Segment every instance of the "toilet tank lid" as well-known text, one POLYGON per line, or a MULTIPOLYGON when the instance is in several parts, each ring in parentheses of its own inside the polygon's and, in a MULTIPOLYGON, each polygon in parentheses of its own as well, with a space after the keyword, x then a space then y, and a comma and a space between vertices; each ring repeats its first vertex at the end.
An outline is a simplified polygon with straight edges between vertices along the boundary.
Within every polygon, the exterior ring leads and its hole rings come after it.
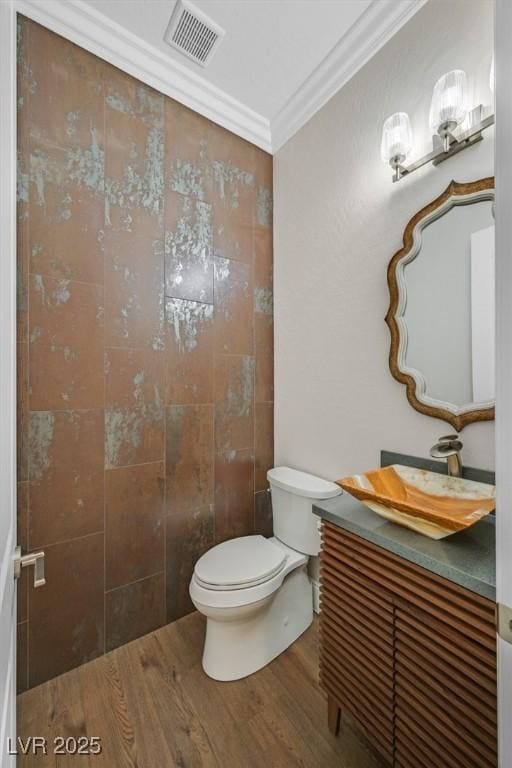
POLYGON ((342 491, 341 487, 332 482, 304 472, 287 467, 282 466, 270 469, 267 473, 267 479, 272 485, 300 496, 316 499, 325 499, 334 497, 340 495, 342 491))

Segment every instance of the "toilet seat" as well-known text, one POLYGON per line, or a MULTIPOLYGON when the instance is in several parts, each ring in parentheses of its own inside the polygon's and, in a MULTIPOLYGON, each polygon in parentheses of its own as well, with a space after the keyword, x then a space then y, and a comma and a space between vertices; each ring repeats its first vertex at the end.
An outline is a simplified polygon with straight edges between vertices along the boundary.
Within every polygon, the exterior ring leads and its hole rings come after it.
MULTIPOLYGON (((247 606, 269 597, 278 590, 286 576, 292 571, 307 564, 308 557, 288 547, 274 537, 270 539, 263 539, 263 541, 271 544, 282 553, 284 558, 282 566, 277 572, 256 584, 246 584, 237 588, 232 585, 228 587, 203 583, 199 580, 195 569, 190 583, 189 592, 193 602, 196 606, 201 605, 211 608, 229 608, 247 606)), ((230 542, 240 541, 235 539, 230 542)))
POLYGON ((206 589, 219 590, 237 590, 249 588, 266 582, 278 574, 284 568, 287 557, 286 552, 270 540, 260 535, 252 535, 229 540, 215 546, 207 552, 197 561, 194 571, 194 575, 197 583, 206 589))

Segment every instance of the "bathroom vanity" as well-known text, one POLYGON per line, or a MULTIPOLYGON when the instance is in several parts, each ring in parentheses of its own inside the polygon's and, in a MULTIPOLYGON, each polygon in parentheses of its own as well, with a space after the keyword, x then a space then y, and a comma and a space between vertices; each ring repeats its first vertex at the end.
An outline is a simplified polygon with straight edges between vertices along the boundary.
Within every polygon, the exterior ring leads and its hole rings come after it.
POLYGON ((493 768, 497 765, 496 702, 495 535, 494 516, 488 516, 466 531, 438 542, 384 520, 347 494, 315 504, 315 512, 322 518, 320 679, 328 698, 329 728, 338 733, 341 711, 345 711, 389 763, 400 768, 493 768))

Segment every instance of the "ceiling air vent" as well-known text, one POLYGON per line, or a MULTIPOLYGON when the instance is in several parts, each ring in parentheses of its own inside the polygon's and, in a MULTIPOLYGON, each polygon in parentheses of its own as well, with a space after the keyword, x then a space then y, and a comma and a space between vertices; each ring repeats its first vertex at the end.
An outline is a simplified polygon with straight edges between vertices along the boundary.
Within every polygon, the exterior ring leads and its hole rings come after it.
POLYGON ((187 0, 178 0, 172 14, 164 39, 168 44, 203 67, 208 64, 225 33, 226 32, 195 6, 187 0))

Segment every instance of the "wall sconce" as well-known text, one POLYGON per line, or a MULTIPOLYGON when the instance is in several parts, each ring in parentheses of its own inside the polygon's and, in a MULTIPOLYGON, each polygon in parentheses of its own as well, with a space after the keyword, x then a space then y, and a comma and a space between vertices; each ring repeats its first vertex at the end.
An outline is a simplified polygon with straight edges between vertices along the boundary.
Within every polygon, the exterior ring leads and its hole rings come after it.
POLYGON ((398 112, 388 117, 383 126, 381 146, 381 155, 382 159, 385 163, 389 163, 395 172, 394 180, 398 180, 404 162, 412 149, 412 130, 409 117, 405 112, 398 112))
MULTIPOLYGON (((466 73, 462 70, 454 70, 442 76, 435 84, 430 109, 429 122, 432 133, 433 151, 407 166, 403 165, 412 148, 412 131, 408 115, 403 112, 393 114, 384 122, 382 135, 381 150, 382 160, 390 165, 394 170, 393 183, 430 162, 437 165, 458 152, 482 140, 482 131, 494 123, 494 114, 488 114, 491 110, 480 105, 468 112, 466 73)), ((493 57, 490 76, 491 90, 494 90, 494 57, 493 57)))
POLYGON ((467 87, 466 80, 466 73, 462 70, 454 70, 442 76, 435 84, 431 103, 429 119, 430 128, 433 134, 438 134, 442 139, 444 152, 449 151, 450 139, 454 140, 454 132, 463 122, 467 115, 466 92, 467 87))

